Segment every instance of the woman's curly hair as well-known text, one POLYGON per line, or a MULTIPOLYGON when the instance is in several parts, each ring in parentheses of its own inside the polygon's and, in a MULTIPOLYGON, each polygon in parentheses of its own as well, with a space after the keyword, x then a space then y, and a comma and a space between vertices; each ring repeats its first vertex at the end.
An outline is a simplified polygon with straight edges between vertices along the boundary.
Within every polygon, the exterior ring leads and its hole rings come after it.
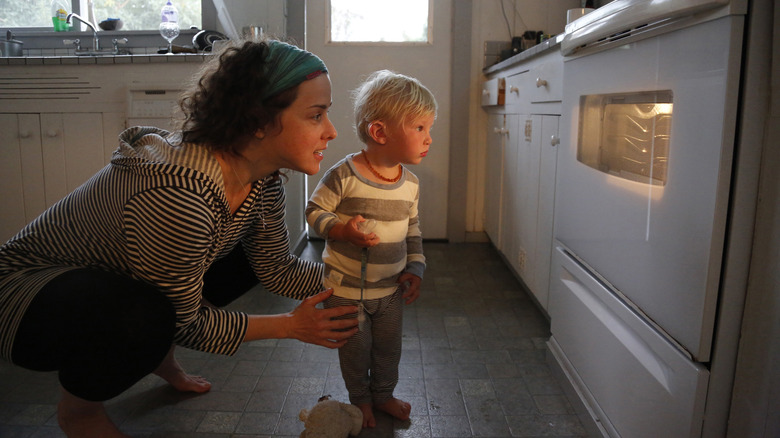
POLYGON ((279 128, 277 118, 280 112, 292 104, 297 96, 297 86, 284 91, 263 101, 259 98, 268 85, 268 80, 264 75, 269 46, 266 40, 229 41, 219 55, 214 55, 208 60, 180 99, 179 104, 183 117, 179 125, 183 141, 201 143, 213 150, 220 150, 237 155, 258 129, 272 127, 279 128))

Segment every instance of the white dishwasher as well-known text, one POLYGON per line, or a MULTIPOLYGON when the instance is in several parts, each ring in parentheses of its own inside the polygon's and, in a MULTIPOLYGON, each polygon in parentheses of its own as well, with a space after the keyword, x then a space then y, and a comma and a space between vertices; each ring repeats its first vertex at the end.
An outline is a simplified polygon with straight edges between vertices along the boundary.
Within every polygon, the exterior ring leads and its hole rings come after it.
POLYGON ((182 91, 179 85, 165 84, 145 84, 128 86, 127 99, 127 126, 152 126, 171 131, 173 130, 173 118, 178 112, 178 100, 182 91))

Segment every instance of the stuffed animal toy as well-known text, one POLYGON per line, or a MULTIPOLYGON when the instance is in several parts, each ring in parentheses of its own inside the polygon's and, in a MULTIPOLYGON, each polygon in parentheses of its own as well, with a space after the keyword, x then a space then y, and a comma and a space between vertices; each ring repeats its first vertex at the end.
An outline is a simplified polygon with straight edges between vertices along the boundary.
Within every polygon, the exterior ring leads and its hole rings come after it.
POLYGON ((299 419, 304 422, 305 430, 300 434, 300 438, 346 438, 350 435, 355 436, 361 432, 363 419, 362 413, 358 407, 354 405, 339 402, 335 400, 330 400, 330 396, 328 395, 320 398, 315 406, 310 410, 302 409, 299 415, 299 419))

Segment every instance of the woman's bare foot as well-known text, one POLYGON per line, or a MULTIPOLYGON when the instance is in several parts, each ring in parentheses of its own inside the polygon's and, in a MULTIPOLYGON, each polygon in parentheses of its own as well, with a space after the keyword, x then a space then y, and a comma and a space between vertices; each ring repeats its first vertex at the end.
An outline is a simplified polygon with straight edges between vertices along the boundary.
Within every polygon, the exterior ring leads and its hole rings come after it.
POLYGON ((109 418, 102 402, 93 402, 82 399, 70 393, 63 388, 61 400, 58 405, 58 423, 63 432, 70 438, 131 438, 127 435, 122 433, 109 418))
POLYGON ((360 409, 363 415, 363 423, 362 428, 372 428, 376 426, 376 422, 373 413, 373 405, 370 403, 363 404, 359 404, 357 405, 360 409))
POLYGON ((405 421, 409 419, 411 408, 410 404, 396 398, 392 398, 384 403, 376 405, 376 408, 400 420, 405 421))
POLYGON ((183 392, 192 392, 201 393, 208 392, 212 384, 200 376, 193 376, 186 373, 174 357, 174 347, 172 346, 168 353, 155 371, 154 374, 164 379, 176 389, 183 392))

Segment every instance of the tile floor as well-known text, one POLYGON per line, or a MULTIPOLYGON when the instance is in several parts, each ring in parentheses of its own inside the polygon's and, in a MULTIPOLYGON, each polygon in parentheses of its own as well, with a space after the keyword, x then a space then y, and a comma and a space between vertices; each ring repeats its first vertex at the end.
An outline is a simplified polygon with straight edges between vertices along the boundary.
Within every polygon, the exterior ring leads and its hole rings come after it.
MULTIPOLYGON (((376 428, 364 430, 359 437, 581 437, 587 435, 547 365, 544 346, 550 326, 490 245, 481 243, 457 244, 425 243, 428 265, 421 298, 405 310, 403 355, 396 395, 412 403, 411 421, 401 422, 378 412, 376 428)), ((110 415, 123 431, 135 437, 200 438, 298 437, 304 427, 298 418, 299 410, 312 406, 323 393, 345 402, 347 398, 335 351, 293 340, 270 340, 247 344, 232 358, 179 349, 177 356, 189 372, 209 378, 214 386, 207 395, 179 394, 155 376, 148 376, 124 394, 106 403, 110 415)), ((59 394, 55 373, 33 373, 0 361, 0 437, 64 437, 57 426, 55 411, 59 394)), ((297 302, 257 290, 230 306, 257 313, 289 312, 297 302)), ((311 242, 303 252, 303 257, 319 259, 322 242, 311 242)))

